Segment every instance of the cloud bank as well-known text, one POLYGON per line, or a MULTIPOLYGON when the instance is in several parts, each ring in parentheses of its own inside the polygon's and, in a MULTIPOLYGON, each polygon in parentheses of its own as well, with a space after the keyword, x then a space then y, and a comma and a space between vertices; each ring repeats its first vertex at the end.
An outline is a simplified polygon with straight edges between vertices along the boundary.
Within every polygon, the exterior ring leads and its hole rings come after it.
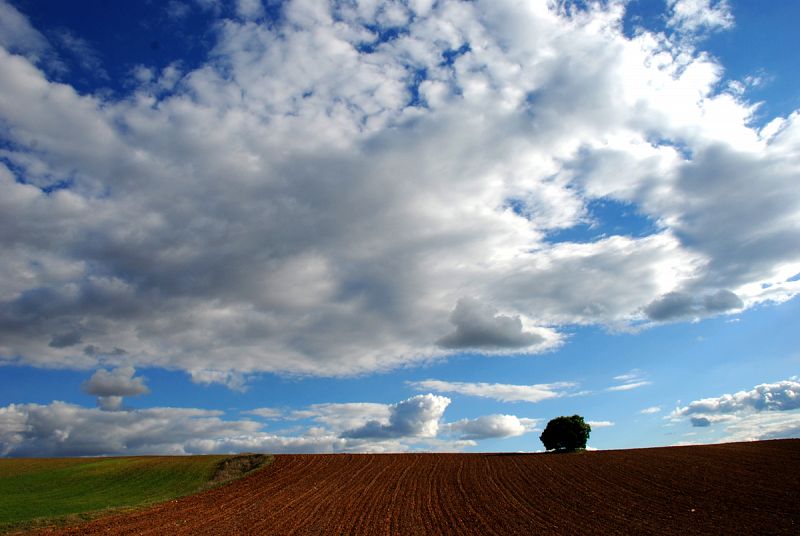
MULTIPOLYGON (((189 408, 113 409, 89 408, 58 401, 47 404, 13 404, 0 408, 0 456, 70 456, 168 454, 232 453, 247 451, 274 453, 397 452, 421 449, 427 451, 457 451, 475 445, 477 440, 518 436, 534 429, 538 420, 508 415, 490 415, 448 423, 443 421, 443 413, 450 403, 448 398, 431 394, 413 396, 395 404, 359 403, 316 404, 294 412, 276 411, 271 408, 256 408, 241 413, 270 419, 269 425, 249 419, 230 420, 220 411, 189 408), (268 430, 279 425, 273 419, 285 421, 306 421, 288 429, 268 430)), ((102 377, 93 383, 102 392, 109 392, 102 377)))
POLYGON ((761 384, 748 391, 740 391, 734 394, 725 394, 719 397, 703 399, 691 402, 687 406, 674 410, 673 415, 677 417, 699 415, 703 416, 718 415, 730 415, 750 411, 784 411, 800 409, 800 380, 790 379, 768 384, 761 384))
POLYGON ((800 381, 795 377, 777 382, 757 385, 753 389, 694 401, 683 407, 676 408, 669 416, 674 420, 681 420, 687 418, 693 427, 709 428, 718 423, 725 424, 725 441, 744 441, 796 437, 800 437, 800 381))
POLYGON ((197 452, 192 448, 198 437, 235 437, 256 432, 259 424, 246 421, 225 421, 220 418, 222 412, 196 409, 174 408, 156 408, 112 412, 55 401, 49 405, 29 404, 14 404, 0 409, 0 454, 18 456, 84 456, 118 454, 181 454, 197 452))
MULTIPOLYGON (((58 75, 58 56, 25 15, 6 2, 0 3, 0 137, 0 361, 45 367, 151 366, 186 370, 200 383, 219 382, 241 389, 248 374, 260 372, 341 376, 384 370, 463 352, 538 353, 562 344, 565 325, 635 326, 735 312, 765 302, 781 302, 798 293, 800 265, 800 114, 775 118, 762 128, 753 121, 756 107, 741 94, 722 88, 723 67, 677 35, 691 30, 729 27, 732 21, 726 2, 676 0, 669 3, 670 32, 623 34, 624 2, 596 3, 583 10, 545 1, 338 2, 290 0, 267 12, 259 2, 240 1, 232 13, 217 9, 211 50, 195 67, 137 65, 121 94, 79 92, 58 75), (653 224, 643 235, 622 231, 586 240, 557 238, 597 218, 591 208, 596 201, 614 202, 653 224)), ((71 35, 73 51, 83 44, 71 35)))

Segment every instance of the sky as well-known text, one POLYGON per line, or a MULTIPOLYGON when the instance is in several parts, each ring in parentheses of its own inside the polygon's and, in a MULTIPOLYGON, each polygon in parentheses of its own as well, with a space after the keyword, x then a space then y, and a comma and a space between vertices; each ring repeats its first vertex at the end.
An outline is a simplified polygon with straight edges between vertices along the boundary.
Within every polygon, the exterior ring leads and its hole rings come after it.
POLYGON ((612 449, 800 437, 800 73, 795 26, 800 3, 729 0, 173 0, 166 2, 0 0, 0 456, 67 456, 265 452, 542 451, 539 435, 551 417, 580 414, 592 425, 590 448, 612 449))

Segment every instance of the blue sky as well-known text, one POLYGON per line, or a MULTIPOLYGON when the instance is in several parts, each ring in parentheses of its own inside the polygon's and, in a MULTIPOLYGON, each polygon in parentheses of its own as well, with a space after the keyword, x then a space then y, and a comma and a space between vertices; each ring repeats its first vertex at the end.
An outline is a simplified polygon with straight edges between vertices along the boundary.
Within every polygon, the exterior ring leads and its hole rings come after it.
POLYGON ((578 412, 593 424, 590 446, 606 449, 800 436, 800 358, 797 329, 800 262, 800 97, 792 23, 800 13, 795 5, 706 0, 603 2, 324 1, 182 0, 158 3, 0 1, 0 321, 0 456, 234 452, 529 451, 543 448, 537 437, 549 418, 578 412))

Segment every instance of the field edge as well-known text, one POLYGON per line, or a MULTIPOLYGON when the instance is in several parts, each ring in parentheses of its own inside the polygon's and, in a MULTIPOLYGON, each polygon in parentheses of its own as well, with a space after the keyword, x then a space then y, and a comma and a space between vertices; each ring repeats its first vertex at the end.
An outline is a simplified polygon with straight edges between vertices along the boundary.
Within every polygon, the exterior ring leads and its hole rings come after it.
MULTIPOLYGON (((141 502, 131 505, 114 506, 105 508, 95 509, 63 515, 49 516, 43 516, 21 521, 0 522, 0 536, 14 536, 49 528, 57 529, 64 528, 98 519, 103 517, 134 512, 179 499, 231 484, 237 480, 243 478, 268 467, 274 460, 274 455, 268 454, 244 453, 230 456, 222 455, 205 481, 192 491, 154 500, 141 502)), ((147 456, 124 457, 111 457, 103 459, 150 458, 147 456)), ((163 456, 153 456, 153 458, 163 458, 163 456)), ((185 458, 185 456, 176 456, 176 458, 185 458)))

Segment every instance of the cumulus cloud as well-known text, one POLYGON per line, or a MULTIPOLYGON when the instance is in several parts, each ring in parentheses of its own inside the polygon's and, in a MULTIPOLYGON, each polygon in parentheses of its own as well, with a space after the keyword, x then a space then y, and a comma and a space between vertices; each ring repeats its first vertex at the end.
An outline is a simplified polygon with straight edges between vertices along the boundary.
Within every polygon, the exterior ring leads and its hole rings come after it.
POLYGON ((341 437, 350 438, 385 438, 408 437, 435 437, 438 433, 440 421, 446 408, 451 402, 450 398, 429 394, 412 397, 389 407, 389 413, 387 421, 371 420, 362 426, 344 432, 341 437))
MULTIPOLYGON (((564 326, 589 323, 621 327, 733 312, 767 302, 782 302, 800 292, 800 195, 795 183, 800 166, 800 114, 777 118, 760 131, 753 124, 754 106, 719 85, 724 68, 711 57, 663 34, 643 31, 630 38, 622 34, 623 2, 598 3, 586 10, 559 10, 555 4, 493 0, 437 2, 282 2, 273 20, 263 20, 263 2, 241 0, 227 19, 216 1, 195 1, 216 19, 211 51, 191 68, 138 66, 128 93, 117 97, 81 92, 44 72, 45 39, 18 10, 0 1, 0 121, 3 125, 0 161, 0 361, 92 369, 118 349, 131 365, 187 370, 195 381, 244 388, 248 375, 263 372, 341 376, 378 371, 428 361, 468 349, 490 353, 538 353, 562 343, 564 326), (623 231, 590 241, 557 241, 556 235, 588 221, 591 202, 611 200, 654 222, 653 232, 637 237, 623 231)), ((729 25, 726 2, 674 0, 669 4, 671 27, 678 32, 729 25)))
POLYGON ((88 394, 97 396, 98 404, 102 409, 109 410, 120 409, 124 396, 135 396, 149 392, 143 377, 135 377, 135 369, 131 367, 119 367, 110 371, 105 369, 99 369, 90 378, 81 385, 82 390, 88 394))
POLYGON ((410 386, 418 390, 431 390, 446 393, 454 393, 498 400, 504 402, 539 402, 543 400, 569 395, 569 390, 577 385, 571 382, 559 382, 548 384, 518 385, 513 384, 456 382, 452 382, 429 379, 421 381, 409 382, 410 386))
POLYGON ((292 412, 289 417, 293 419, 311 419, 317 423, 335 432, 340 433, 364 427, 369 423, 379 422, 388 425, 390 418, 393 413, 393 406, 389 404, 355 402, 357 403, 332 403, 314 404, 305 409, 292 412))
POLYGON ((448 433, 459 435, 461 439, 472 440, 518 436, 534 430, 538 422, 536 419, 522 418, 512 415, 497 414, 484 416, 473 419, 464 419, 445 425, 444 430, 448 433))
POLYGON ((133 396, 150 392, 143 382, 144 378, 140 377, 134 377, 136 370, 132 367, 120 367, 110 371, 103 369, 96 371, 91 378, 82 384, 82 390, 88 394, 99 396, 133 396))

